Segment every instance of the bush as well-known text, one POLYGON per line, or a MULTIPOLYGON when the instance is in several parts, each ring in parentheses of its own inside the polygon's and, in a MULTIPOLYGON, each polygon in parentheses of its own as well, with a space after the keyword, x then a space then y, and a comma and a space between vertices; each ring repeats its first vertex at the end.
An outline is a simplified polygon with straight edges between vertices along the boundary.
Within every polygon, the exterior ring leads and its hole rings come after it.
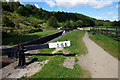
POLYGON ((3 16, 2 20, 3 24, 4 25, 10 27, 14 27, 16 25, 10 20, 9 20, 7 16, 3 16))
POLYGON ((17 12, 19 14, 22 16, 28 16, 26 9, 24 6, 19 6, 17 12))
POLYGON ((6 32, 2 32, 2 38, 7 38, 11 35, 10 34, 6 32))
POLYGON ((48 20, 48 24, 47 22, 48 26, 50 26, 56 28, 59 26, 58 23, 57 19, 53 16, 48 20))

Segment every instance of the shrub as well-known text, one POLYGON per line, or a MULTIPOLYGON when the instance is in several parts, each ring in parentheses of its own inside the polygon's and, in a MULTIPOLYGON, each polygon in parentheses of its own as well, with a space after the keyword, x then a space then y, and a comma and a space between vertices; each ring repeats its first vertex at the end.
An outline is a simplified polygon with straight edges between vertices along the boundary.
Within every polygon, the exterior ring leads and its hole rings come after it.
POLYGON ((48 23, 48 26, 53 26, 51 27, 57 28, 59 26, 57 20, 53 15, 48 21, 47 25, 48 23))

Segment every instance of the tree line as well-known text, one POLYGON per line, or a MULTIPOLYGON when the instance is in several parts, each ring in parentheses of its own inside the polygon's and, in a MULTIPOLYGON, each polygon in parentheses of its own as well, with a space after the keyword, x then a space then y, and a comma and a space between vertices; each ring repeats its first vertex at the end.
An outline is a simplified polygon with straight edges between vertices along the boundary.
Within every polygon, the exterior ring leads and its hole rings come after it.
MULTIPOLYGON (((108 20, 98 20, 94 18, 86 16, 82 14, 76 13, 71 13, 63 12, 55 11, 51 12, 41 9, 43 8, 38 8, 34 5, 26 4, 25 6, 21 4, 18 2, 2 2, 2 10, 5 11, 13 12, 15 11, 20 15, 26 17, 30 17, 28 16, 32 15, 37 18, 46 20, 49 27, 50 26, 51 26, 55 28, 58 27, 63 26, 61 27, 70 28, 84 27, 95 26, 120 26, 120 21, 116 21, 112 22, 108 20), (62 24, 59 24, 60 23, 62 24)), ((5 15, 3 22, 5 25, 9 25, 13 26, 15 24, 11 21, 9 21, 9 20, 5 15), (8 23, 6 22, 7 20, 8 22, 8 23)))

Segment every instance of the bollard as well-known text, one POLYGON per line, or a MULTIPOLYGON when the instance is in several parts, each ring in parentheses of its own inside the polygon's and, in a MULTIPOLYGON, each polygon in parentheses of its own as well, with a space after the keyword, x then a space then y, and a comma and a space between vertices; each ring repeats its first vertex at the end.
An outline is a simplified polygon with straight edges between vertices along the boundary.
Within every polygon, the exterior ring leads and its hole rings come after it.
POLYGON ((15 67, 15 69, 22 68, 26 67, 26 63, 25 56, 24 51, 25 53, 24 49, 24 45, 22 44, 18 44, 18 57, 19 59, 18 66, 15 67))
POLYGON ((118 38, 118 28, 116 28, 116 38, 118 38))

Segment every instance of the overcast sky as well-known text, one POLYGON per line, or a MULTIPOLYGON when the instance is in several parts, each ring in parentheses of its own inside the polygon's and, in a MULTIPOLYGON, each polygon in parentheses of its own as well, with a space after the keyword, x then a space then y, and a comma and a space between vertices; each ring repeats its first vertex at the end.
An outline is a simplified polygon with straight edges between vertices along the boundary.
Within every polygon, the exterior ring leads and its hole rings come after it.
POLYGON ((67 12, 80 13, 88 16, 93 17, 97 19, 106 20, 112 20, 110 21, 118 20, 118 11, 119 13, 118 9, 120 6, 118 3, 119 0, 113 0, 115 1, 111 0, 19 0, 21 4, 29 4, 34 5, 39 8, 42 8, 48 11, 62 11, 67 12))

